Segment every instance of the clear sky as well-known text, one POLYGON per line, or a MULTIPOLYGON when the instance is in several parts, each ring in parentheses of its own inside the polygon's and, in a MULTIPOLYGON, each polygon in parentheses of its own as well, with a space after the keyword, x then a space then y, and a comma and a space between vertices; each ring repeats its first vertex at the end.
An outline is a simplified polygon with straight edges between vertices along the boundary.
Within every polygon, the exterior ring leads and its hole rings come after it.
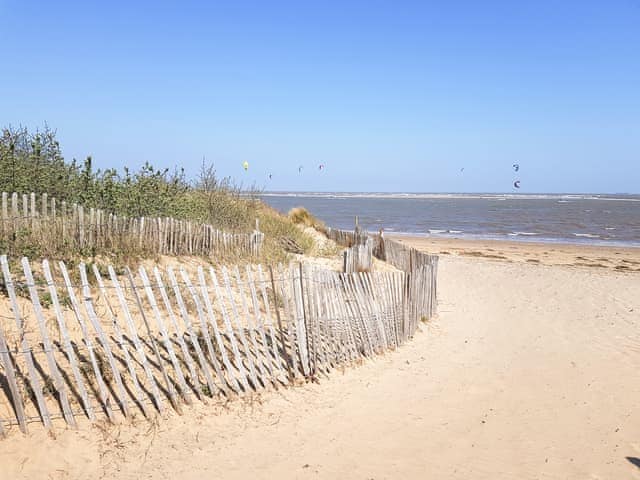
POLYGON ((367 191, 512 191, 512 181, 520 178, 523 192, 640 192, 640 0, 491 1, 234 2, 30 2, 26 0, 0 0, 0 125, 42 126, 44 121, 57 130, 67 158, 93 156, 97 166, 136 167, 148 160, 158 166, 184 166, 191 176, 196 173, 203 156, 215 163, 219 173, 272 190, 367 191), (520 172, 514 173, 511 164, 520 163, 520 172), (245 160, 251 165, 247 173, 241 167, 245 160))

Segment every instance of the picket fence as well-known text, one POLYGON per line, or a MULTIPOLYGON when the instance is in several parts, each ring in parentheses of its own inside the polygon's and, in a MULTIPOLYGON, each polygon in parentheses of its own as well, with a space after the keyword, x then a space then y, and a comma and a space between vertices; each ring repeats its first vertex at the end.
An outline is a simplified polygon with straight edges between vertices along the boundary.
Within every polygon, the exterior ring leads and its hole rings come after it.
POLYGON ((365 244, 369 235, 366 231, 356 227, 353 231, 332 228, 328 227, 326 230, 327 237, 335 242, 339 245, 349 248, 355 245, 360 245, 365 244))
POLYGON ((366 239, 365 244, 356 244, 346 249, 343 253, 343 272, 347 273, 360 272, 370 272, 373 266, 373 239, 370 237, 366 239))
POLYGON ((94 422, 102 417, 114 422, 140 413, 149 419, 168 408, 181 412, 184 405, 214 397, 234 397, 307 380, 399 347, 414 335, 420 321, 430 318, 435 312, 435 270, 431 264, 405 272, 340 273, 302 264, 264 268, 260 265, 212 268, 197 267, 190 272, 182 268, 140 267, 137 272, 80 264, 75 270, 64 263, 30 262, 25 256, 17 267, 5 256, 0 256, 3 283, 0 287, 0 435, 17 426, 24 433, 30 423, 41 422, 49 430, 58 418, 75 427, 83 416, 94 422))
POLYGON ((120 216, 95 208, 85 209, 82 205, 59 202, 44 193, 39 197, 35 194, 23 194, 2 192, 0 216, 0 239, 20 235, 29 235, 38 242, 43 242, 55 251, 66 248, 82 249, 128 250, 176 255, 208 255, 240 252, 256 256, 260 253, 264 237, 257 227, 252 233, 230 233, 219 230, 210 225, 167 217, 140 217, 136 218, 120 216))

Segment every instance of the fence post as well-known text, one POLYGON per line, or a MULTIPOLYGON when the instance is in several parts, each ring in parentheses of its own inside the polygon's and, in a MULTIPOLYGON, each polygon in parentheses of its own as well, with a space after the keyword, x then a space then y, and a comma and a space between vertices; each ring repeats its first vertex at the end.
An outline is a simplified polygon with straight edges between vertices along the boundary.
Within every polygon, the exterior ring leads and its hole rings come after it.
POLYGON ((294 379, 294 375, 291 367, 292 362, 291 358, 286 358, 287 354, 286 345, 283 328, 282 321, 279 308, 277 304, 277 293, 273 271, 272 265, 269 265, 269 270, 271 281, 274 298, 274 308, 276 315, 278 327, 280 335, 281 345, 283 353, 285 356, 286 364, 289 375, 290 382, 293 383, 294 379))
POLYGON ((43 423, 47 429, 51 429, 52 425, 50 415, 42 393, 42 388, 34 362, 33 355, 30 345, 25 335, 24 322, 18 302, 11 274, 9 270, 8 260, 6 255, 0 255, 0 263, 4 278, 5 286, 9 296, 17 329, 20 335, 20 349, 25 361, 31 386, 36 398, 37 404, 43 423))
POLYGON ((316 360, 315 341, 314 343, 311 356, 310 353, 310 332, 307 315, 307 310, 305 304, 305 292, 303 275, 304 277, 302 262, 299 262, 299 271, 300 293, 300 300, 305 330, 307 357, 309 365, 310 378, 313 379, 316 374, 316 360))

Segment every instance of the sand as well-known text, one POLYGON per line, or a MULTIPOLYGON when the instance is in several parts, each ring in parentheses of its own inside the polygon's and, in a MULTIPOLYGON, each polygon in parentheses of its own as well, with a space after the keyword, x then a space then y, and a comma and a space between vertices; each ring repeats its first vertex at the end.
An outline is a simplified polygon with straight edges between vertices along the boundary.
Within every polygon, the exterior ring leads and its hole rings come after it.
MULTIPOLYGON (((0 479, 39 478, 196 479, 208 476, 219 478, 374 478, 533 479, 640 478, 640 274, 607 267, 546 265, 525 260, 545 257, 542 250, 534 255, 523 246, 516 252, 500 244, 505 259, 460 254, 461 245, 437 246, 453 253, 443 255, 440 265, 440 313, 408 345, 355 369, 333 373, 319 383, 264 394, 247 403, 235 402, 226 406, 201 405, 186 409, 184 415, 170 414, 153 425, 141 420, 134 425, 81 427, 77 432, 58 427, 55 440, 34 425, 28 437, 14 432, 0 444, 0 479)), ((594 254, 564 246, 557 259, 548 248, 545 263, 559 263, 568 254, 590 258, 594 254)), ((616 258, 615 252, 603 253, 596 258, 616 258)), ((632 251, 627 253, 633 262, 639 256, 632 251)), ((467 250, 478 251, 478 244, 467 250)))
POLYGON ((477 257, 500 261, 521 262, 548 265, 559 265, 592 268, 606 268, 618 271, 629 272, 640 272, 640 247, 595 246, 591 245, 492 240, 471 240, 465 239, 419 236, 387 235, 387 237, 413 246, 427 252, 445 256, 452 255, 456 256, 477 257))

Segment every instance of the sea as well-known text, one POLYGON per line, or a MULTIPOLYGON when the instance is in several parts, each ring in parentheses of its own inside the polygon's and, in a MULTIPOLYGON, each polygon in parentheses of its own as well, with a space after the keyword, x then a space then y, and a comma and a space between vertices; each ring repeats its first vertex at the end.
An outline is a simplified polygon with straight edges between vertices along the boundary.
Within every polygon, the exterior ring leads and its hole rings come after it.
POLYGON ((383 230, 388 233, 450 238, 489 239, 640 247, 640 195, 614 194, 488 194, 373 193, 262 192, 261 197, 267 203, 284 214, 294 207, 304 207, 330 227, 353 230, 356 216, 360 225, 370 231, 383 230))

